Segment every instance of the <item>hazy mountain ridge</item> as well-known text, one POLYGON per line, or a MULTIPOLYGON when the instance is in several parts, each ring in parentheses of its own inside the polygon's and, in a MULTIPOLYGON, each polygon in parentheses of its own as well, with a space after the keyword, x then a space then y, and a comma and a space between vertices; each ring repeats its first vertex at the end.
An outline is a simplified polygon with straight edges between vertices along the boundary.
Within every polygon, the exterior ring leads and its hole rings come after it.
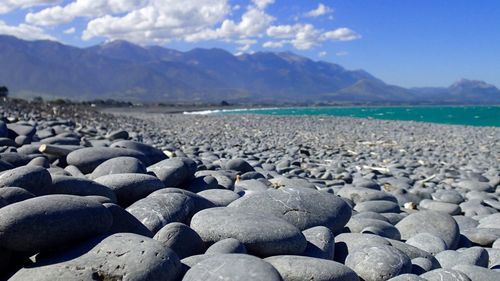
POLYGON ((408 89, 387 84, 363 70, 350 71, 337 64, 313 60, 288 52, 260 52, 236 56, 222 49, 195 49, 185 52, 155 46, 143 47, 124 41, 116 41, 87 48, 77 48, 50 41, 25 41, 9 36, 0 36, 0 83, 8 86, 14 95, 35 96, 39 95, 75 99, 114 99, 170 102, 187 101, 205 101, 218 102, 222 100, 245 102, 291 103, 296 102, 419 103, 500 103, 500 91, 494 86, 481 81, 461 80, 446 88, 416 88, 408 89))

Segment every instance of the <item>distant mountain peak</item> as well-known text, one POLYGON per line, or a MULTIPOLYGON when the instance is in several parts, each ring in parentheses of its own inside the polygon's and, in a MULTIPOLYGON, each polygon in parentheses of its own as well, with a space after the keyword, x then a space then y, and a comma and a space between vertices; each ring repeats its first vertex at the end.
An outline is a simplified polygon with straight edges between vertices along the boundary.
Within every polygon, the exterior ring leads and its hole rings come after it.
POLYGON ((485 81, 477 80, 472 80, 463 78, 453 83, 450 87, 450 89, 469 88, 486 89, 497 89, 494 85, 486 83, 485 81))

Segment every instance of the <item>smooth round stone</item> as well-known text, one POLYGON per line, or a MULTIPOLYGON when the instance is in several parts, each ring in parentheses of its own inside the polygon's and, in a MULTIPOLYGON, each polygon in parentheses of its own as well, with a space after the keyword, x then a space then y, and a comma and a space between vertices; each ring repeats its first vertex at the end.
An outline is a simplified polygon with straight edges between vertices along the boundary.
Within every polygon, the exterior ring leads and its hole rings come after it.
POLYGON ((194 255, 201 254, 205 252, 205 247, 204 243, 198 234, 193 230, 186 225, 181 223, 174 222, 166 225, 162 228, 155 234, 154 239, 162 243, 166 247, 170 248, 177 254, 180 259, 194 255))
MULTIPOLYGON (((8 152, 0 153, 0 159, 3 161, 16 167, 19 167, 25 165, 31 161, 32 159, 36 157, 37 156, 27 155, 32 153, 27 153, 25 154, 21 152, 23 147, 27 146, 28 145, 24 145, 24 146, 18 149, 17 148, 18 152, 8 152)), ((38 146, 36 146, 35 148, 36 152, 38 150, 38 146)))
POLYGON ((281 177, 277 177, 270 179, 270 181, 275 188, 307 188, 311 189, 316 190, 316 188, 314 184, 303 179, 292 179, 280 176, 281 177))
POLYGON ((471 247, 473 248, 468 248, 462 251, 444 251, 440 253, 435 256, 441 265, 442 268, 452 268, 456 265, 475 265, 484 267, 488 267, 488 252, 484 249, 480 247, 471 247))
POLYGON ((221 171, 203 170, 201 171, 197 171, 195 174, 196 177, 205 176, 210 176, 214 177, 217 181, 219 186, 221 186, 226 189, 231 190, 235 189, 234 188, 234 182, 231 178, 226 175, 224 175, 221 171))
POLYGON ((439 265, 437 262, 432 260, 428 258, 420 257, 418 257, 411 260, 412 262, 412 273, 415 274, 420 275, 427 272, 432 270, 438 267, 439 265))
POLYGON ((500 238, 497 238, 492 245, 492 248, 499 249, 500 249, 500 238))
POLYGON ((361 202, 355 205, 354 210, 358 212, 366 212, 387 213, 396 213, 400 212, 400 209, 398 204, 394 202, 390 201, 382 200, 374 200, 372 201, 367 201, 361 202))
POLYGON ((50 168, 50 161, 45 157, 37 157, 33 159, 26 165, 29 166, 37 166, 45 168, 50 168))
POLYGON ((179 259, 175 253, 157 241, 140 235, 129 233, 119 233, 103 238, 97 238, 75 248, 55 258, 40 262, 37 266, 24 268, 17 272, 10 280, 38 280, 42 281, 63 280, 130 280, 145 281, 168 280, 177 280, 181 267, 179 259))
POLYGON ((437 266, 438 264, 437 260, 429 253, 425 251, 401 241, 390 239, 386 239, 390 244, 390 245, 399 250, 405 254, 411 259, 418 258, 416 257, 421 257, 426 258, 430 260, 437 266))
POLYGON ((440 269, 435 269, 419 276, 426 280, 431 281, 471 281, 471 279, 465 274, 459 271, 451 269, 446 269, 438 268, 440 269))
POLYGON ((477 227, 479 223, 478 221, 472 218, 461 215, 459 216, 453 216, 458 225, 460 230, 472 229, 477 227))
POLYGON ((145 155, 137 151, 129 149, 121 148, 99 147, 87 147, 70 152, 67 156, 66 160, 69 165, 73 165, 77 167, 82 172, 86 174, 93 172, 96 167, 100 165, 104 162, 110 159, 117 157, 121 157, 125 156, 137 158, 137 159, 146 164, 148 161, 145 155))
POLYGON ((113 217, 113 222, 108 232, 108 233, 112 234, 117 233, 133 233, 151 238, 155 235, 148 229, 136 218, 131 214, 121 207, 115 204, 109 203, 102 204, 109 210, 113 217))
POLYGON ((94 181, 110 188, 116 195, 119 205, 126 207, 139 200, 147 196, 157 190, 164 188, 164 183, 155 177, 150 175, 137 173, 126 173, 124 174, 112 174, 99 177, 94 181))
POLYGON ((384 237, 398 240, 401 238, 401 234, 399 233, 398 229, 391 224, 387 222, 375 219, 359 218, 353 218, 347 223, 346 227, 353 233, 368 233, 373 234, 384 237))
POLYGON ((392 213, 382 213, 381 215, 386 218, 388 222, 394 225, 401 221, 403 219, 409 214, 405 213, 398 213, 400 214, 392 213))
POLYGON ((21 136, 26 136, 30 138, 36 133, 36 128, 32 126, 28 125, 12 123, 7 123, 7 127, 9 131, 9 137, 12 136, 16 136, 14 137, 21 136))
POLYGON ((269 213, 285 220, 302 230, 316 226, 324 226, 330 228, 334 233, 340 232, 351 217, 351 209, 345 201, 331 194, 304 188, 283 188, 278 190, 270 189, 265 192, 245 196, 231 203, 228 207, 269 213))
POLYGON ((264 259, 265 261, 271 264, 280 274, 284 281, 301 281, 305 280, 330 281, 359 281, 357 274, 350 268, 340 263, 334 261, 310 257, 286 255, 281 256, 275 256, 264 259))
POLYGON ((382 200, 391 201, 397 203, 397 199, 393 195, 380 190, 370 189, 371 188, 359 187, 347 186, 340 189, 337 195, 341 197, 346 198, 351 200, 357 204, 365 201, 382 200))
POLYGON ((412 265, 409 257, 392 246, 381 245, 369 246, 364 248, 360 248, 356 251, 348 255, 344 264, 352 269, 365 281, 380 281, 389 279, 398 275, 411 272, 412 265))
POLYGON ((474 281, 478 280, 479 281, 496 281, 500 280, 500 272, 498 271, 492 270, 482 267, 474 265, 464 265, 460 264, 453 267, 454 270, 462 272, 470 278, 470 280, 474 281))
POLYGON ((187 272, 182 280, 185 281, 197 281, 201 280, 208 281, 233 280, 246 281, 283 281, 277 270, 270 264, 256 257, 243 254, 220 254, 204 259, 190 268, 187 272))
POLYGON ((177 158, 166 159, 147 167, 147 171, 154 173, 154 175, 164 183, 166 187, 179 187, 189 181, 193 179, 196 171, 196 163, 192 160, 188 158, 176 157, 177 158))
POLYGON ((225 168, 228 170, 231 170, 236 171, 242 174, 249 172, 254 171, 254 169, 249 163, 242 159, 231 159, 225 164, 225 168))
POLYGON ((385 216, 375 212, 367 211, 368 212, 363 212, 353 215, 351 219, 357 218, 364 219, 373 219, 389 222, 389 221, 385 216))
POLYGON ((461 212, 461 207, 456 204, 437 201, 427 199, 423 199, 420 203, 420 207, 425 209, 442 212, 452 215, 459 215, 461 212))
POLYGON ((432 194, 432 198, 437 201, 455 204, 459 204, 463 202, 464 200, 463 196, 457 191, 455 190, 439 190, 432 194))
POLYGON ((189 220, 193 215, 201 210, 209 208, 215 207, 213 203, 201 196, 197 194, 183 189, 175 188, 165 188, 156 191, 150 194, 149 196, 155 196, 159 194, 174 193, 181 194, 185 196, 186 196, 192 200, 193 205, 190 212, 188 216, 189 220))
POLYGON ((476 227, 479 228, 495 228, 500 229, 500 213, 496 213, 487 216, 479 220, 479 225, 476 227))
POLYGON ((235 192, 242 197, 256 193, 260 193, 265 192, 269 189, 270 189, 264 182, 260 180, 256 180, 252 179, 253 180, 242 180, 235 182, 234 191, 235 192))
POLYGON ((5 172, 0 175, 0 187, 4 187, 13 186, 22 188, 36 195, 42 194, 45 188, 49 187, 52 183, 52 179, 50 174, 45 168, 36 166, 23 166, 16 168, 12 169, 5 172))
POLYGON ((456 185, 456 187, 471 191, 478 191, 493 192, 494 190, 492 186, 489 183, 470 180, 465 180, 458 182, 456 185))
POLYGON ((242 242, 246 247, 249 253, 262 257, 284 254, 301 254, 305 249, 308 244, 299 229, 280 218, 264 213, 239 208, 217 207, 203 210, 195 214, 191 221, 191 228, 197 232, 205 243, 211 244, 226 238, 234 238, 242 242))
POLYGON ((417 275, 413 274, 404 274, 397 276, 387 280, 389 281, 427 281, 426 279, 422 278, 417 275))
POLYGON ((247 252, 245 245, 238 240, 233 238, 228 238, 219 241, 210 246, 205 253, 206 254, 226 254, 235 253, 246 254, 247 252))
POLYGON ((427 232, 441 238, 446 244, 448 249, 456 249, 460 238, 460 235, 458 226, 454 219, 449 215, 444 213, 433 211, 420 211, 409 215, 394 226, 400 231, 402 240, 407 240, 420 233, 427 232))
POLYGON ((151 164, 167 159, 167 157, 164 152, 150 145, 140 142, 129 140, 120 140, 122 141, 117 141, 112 143, 109 147, 125 148, 134 150, 144 154, 148 159, 151 164))
POLYGON ((358 248, 362 248, 375 245, 390 245, 389 241, 379 236, 371 234, 353 233, 341 233, 335 237, 335 250, 334 252, 335 256, 334 260, 341 263, 344 263, 346 258, 349 254, 354 252, 358 250, 358 248))
POLYGON ((488 247, 492 245, 494 241, 495 241, 500 238, 500 229, 496 228, 474 228, 470 229, 466 229, 462 231, 461 232, 462 235, 472 242, 478 245, 488 247))
POLYGON ((485 249, 488 253, 488 264, 487 268, 494 269, 500 269, 500 249, 492 248, 485 248, 485 249))
POLYGON ((155 233, 167 224, 174 222, 186 222, 192 209, 194 208, 193 200, 188 196, 178 193, 158 193, 156 194, 152 194, 147 197, 137 201, 126 209, 130 213, 135 217, 153 233, 155 233))
POLYGON ((101 234, 109 230, 113 222, 113 218, 111 214, 105 207, 98 203, 78 196, 66 195, 47 195, 26 200, 0 208, 0 246, 14 251, 34 253, 47 249, 53 249, 101 234))
POLYGON ((318 226, 307 229, 302 232, 307 241, 307 245, 306 249, 302 255, 317 258, 332 260, 334 259, 335 243, 335 239, 333 234, 329 228, 322 226, 318 226))
POLYGON ((430 253, 430 254, 435 255, 440 252, 447 250, 446 245, 446 244, 441 238, 429 233, 419 233, 406 241, 407 244, 414 246, 420 249, 430 253))
POLYGON ((26 190, 22 188, 16 187, 2 187, 4 188, 0 188, 0 198, 3 198, 8 204, 12 204, 14 203, 23 201, 35 197, 35 195, 26 190))
POLYGON ((202 191, 221 188, 218 184, 217 179, 211 176, 202 176, 200 177, 196 177, 185 186, 186 189, 192 192, 197 193, 202 191))
POLYGON ((196 193, 199 195, 205 198, 211 202, 216 206, 219 207, 223 207, 227 206, 234 201, 240 198, 240 196, 236 193, 230 190, 222 189, 209 189, 211 190, 206 190, 196 193))
POLYGON ((123 139, 125 140, 129 138, 129 135, 127 131, 123 130, 115 130, 110 132, 106 135, 106 139, 107 138, 111 140, 123 139))
POLYGON ((54 176, 52 180, 52 185, 44 190, 44 194, 63 194, 85 196, 96 195, 106 197, 110 199, 112 203, 117 203, 117 198, 114 192, 108 187, 99 183, 87 179, 68 176, 54 176))
POLYGON ((97 166, 94 170, 89 176, 90 179, 95 179, 102 176, 113 174, 136 173, 144 174, 147 172, 144 164, 136 158, 123 156, 125 157, 118 157, 110 159, 97 166))

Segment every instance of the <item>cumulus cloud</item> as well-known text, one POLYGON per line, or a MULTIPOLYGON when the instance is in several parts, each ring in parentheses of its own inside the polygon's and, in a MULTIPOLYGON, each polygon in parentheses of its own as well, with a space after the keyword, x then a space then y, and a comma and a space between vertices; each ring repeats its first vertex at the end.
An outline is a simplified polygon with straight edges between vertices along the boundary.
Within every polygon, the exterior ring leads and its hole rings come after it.
POLYGON ((26 40, 57 40, 52 36, 48 35, 43 29, 23 23, 16 26, 7 25, 5 22, 0 20, 0 34, 10 35, 26 40))
POLYGON ((4 14, 20 8, 23 9, 36 6, 52 4, 56 4, 60 2, 62 0, 1 0, 0 3, 0 14, 4 14))
POLYGON ((76 29, 74 27, 70 27, 72 28, 69 28, 63 31, 64 34, 72 34, 76 32, 76 29))
POLYGON ((319 3, 317 8, 306 13, 306 16, 311 17, 318 17, 324 15, 329 14, 333 12, 333 9, 321 3, 319 3))
POLYGON ((318 57, 321 57, 319 58, 324 57, 328 54, 327 53, 326 51, 322 51, 318 53, 318 57))
POLYGON ((271 47, 281 45, 291 44, 297 49, 303 50, 310 49, 321 44, 322 42, 329 41, 349 41, 359 39, 360 35, 353 31, 347 28, 340 28, 328 31, 324 31, 316 28, 311 24, 300 24, 288 25, 284 25, 270 26, 265 33, 270 37, 282 40, 280 41, 271 41, 264 47, 271 47))
POLYGON ((274 0, 252 0, 252 1, 257 8, 263 10, 267 8, 267 7, 275 2, 274 0))
POLYGON ((35 13, 28 13, 25 20, 29 23, 41 26, 52 26, 70 22, 79 17, 94 18, 104 16, 108 14, 111 14, 127 12, 137 9, 144 5, 145 1, 131 0, 77 0, 64 6, 55 6, 47 8, 35 13))
POLYGON ((340 51, 336 53, 336 56, 341 56, 339 57, 343 56, 347 56, 349 53, 346 51, 340 51))

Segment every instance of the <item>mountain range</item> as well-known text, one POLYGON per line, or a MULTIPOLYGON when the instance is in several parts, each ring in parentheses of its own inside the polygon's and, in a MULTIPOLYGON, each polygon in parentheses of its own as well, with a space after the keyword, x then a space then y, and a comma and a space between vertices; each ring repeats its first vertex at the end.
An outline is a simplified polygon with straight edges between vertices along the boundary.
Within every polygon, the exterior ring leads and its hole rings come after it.
POLYGON ((288 52, 258 52, 250 54, 234 55, 222 49, 195 49, 185 52, 154 46, 143 47, 124 41, 115 41, 86 48, 78 48, 51 41, 25 41, 14 37, 0 35, 0 84, 8 86, 12 96, 31 97, 67 98, 75 100, 112 99, 132 101, 179 102, 219 102, 223 100, 242 103, 360 103, 369 104, 426 103, 483 104, 500 103, 500 90, 494 86, 481 81, 462 79, 447 88, 430 87, 426 88, 406 88, 387 84, 363 70, 348 70, 337 64, 314 60, 288 52))

